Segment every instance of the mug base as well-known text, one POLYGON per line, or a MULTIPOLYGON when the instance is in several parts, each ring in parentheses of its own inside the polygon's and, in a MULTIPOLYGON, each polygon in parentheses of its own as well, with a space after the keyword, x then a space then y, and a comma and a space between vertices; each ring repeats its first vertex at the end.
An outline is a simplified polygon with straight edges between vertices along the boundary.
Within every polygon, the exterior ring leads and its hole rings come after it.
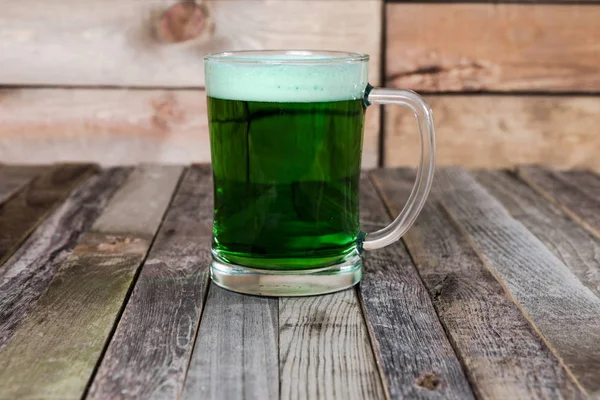
POLYGON ((212 281, 221 287, 235 292, 254 295, 279 297, 296 296, 308 296, 324 294, 335 292, 352 287, 362 279, 362 261, 359 255, 354 255, 341 263, 319 269, 299 270, 268 270, 252 268, 227 263, 213 258, 210 270, 212 281))

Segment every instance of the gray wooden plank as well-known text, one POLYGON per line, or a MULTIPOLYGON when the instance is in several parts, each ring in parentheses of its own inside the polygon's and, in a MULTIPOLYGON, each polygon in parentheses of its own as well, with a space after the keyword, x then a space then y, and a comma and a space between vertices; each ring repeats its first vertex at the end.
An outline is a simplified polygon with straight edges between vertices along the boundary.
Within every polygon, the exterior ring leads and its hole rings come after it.
POLYGON ((0 266, 11 255, 28 236, 47 216, 53 210, 59 205, 80 182, 94 173, 96 168, 89 164, 64 164, 54 166, 45 171, 22 190, 17 193, 0 207, 0 266))
POLYGON ((0 349, 6 344, 19 323, 29 312, 47 288, 59 267, 66 259, 82 236, 92 225, 119 186, 123 183, 130 171, 128 168, 113 168, 103 171, 87 180, 73 192, 49 218, 41 224, 4 265, 0 279, 0 349))
POLYGON ((277 325, 278 327, 277 299, 243 295, 228 291, 213 284, 210 287, 198 332, 198 336, 189 367, 182 399, 275 399, 279 398, 279 378, 277 350, 278 346, 277 325))
POLYGON ((211 260, 210 243, 212 232, 212 184, 210 166, 194 166, 187 171, 178 190, 136 282, 134 289, 92 384, 88 398, 93 399, 117 398, 174 399, 180 396, 199 321, 208 284, 208 266, 211 260))
POLYGON ((333 294, 309 297, 283 298, 279 299, 279 331, 280 393, 281 399, 383 399, 385 395, 356 294, 352 288, 333 294))
POLYGON ((22 165, 2 165, 0 168, 0 205, 13 196, 27 185, 47 167, 22 165))
POLYGON ((582 192, 594 199, 599 200, 600 198, 600 175, 597 174, 591 171, 581 170, 569 170, 565 171, 556 171, 555 173, 562 181, 566 181, 576 186, 582 192))
MULTIPOLYGON (((369 329, 381 369, 384 373, 389 395, 393 399, 405 398, 418 399, 472 399, 473 395, 460 363, 439 320, 427 291, 419 277, 403 243, 398 242, 385 248, 363 253, 364 275, 360 285, 359 295, 363 304, 369 329)), ((361 214, 363 221, 372 224, 363 224, 363 228, 372 229, 390 221, 382 201, 377 195, 377 191, 364 174, 361 180, 361 206, 368 211, 361 214)))
POLYGON ((521 222, 530 231, 558 258, 576 275, 578 279, 596 295, 600 297, 600 240, 592 235, 579 224, 567 216, 557 207, 543 198, 526 184, 519 180, 511 174, 500 171, 479 171, 474 173, 475 178, 491 194, 498 199, 513 217, 521 222))
POLYGON ((564 173, 556 172, 537 167, 527 167, 518 169, 518 176, 547 199, 556 204, 566 213, 593 234, 600 239, 600 178, 591 173, 582 173, 576 172, 564 173))
POLYGON ((35 307, 17 328, 12 338, 0 353, 0 398, 51 398, 70 399, 81 398, 118 316, 138 267, 144 258, 170 200, 181 173, 182 167, 143 166, 135 170, 126 182, 113 197, 105 210, 62 265, 48 288, 35 307))
MULTIPOLYGON (((476 397, 482 399, 572 399, 585 397, 558 360, 548 348, 477 255, 436 199, 431 197, 415 224, 404 237, 407 247, 432 298, 437 312, 462 362, 476 397)), ((394 217, 412 188, 415 173, 411 170, 378 170, 373 175, 374 180, 394 217)))
POLYGON ((505 288, 547 344, 584 390, 594 397, 600 396, 600 381, 597 374, 600 369, 600 299, 580 282, 574 274, 538 239, 519 222, 512 218, 504 207, 481 186, 464 170, 454 168, 438 171, 436 184, 438 197, 455 222, 468 237, 478 254, 498 280, 505 288))

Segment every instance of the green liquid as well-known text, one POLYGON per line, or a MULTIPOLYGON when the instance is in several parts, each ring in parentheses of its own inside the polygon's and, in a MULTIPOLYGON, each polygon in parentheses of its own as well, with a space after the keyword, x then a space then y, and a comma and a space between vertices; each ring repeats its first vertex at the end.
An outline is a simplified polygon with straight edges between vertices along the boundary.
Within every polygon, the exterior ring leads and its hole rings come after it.
POLYGON ((363 100, 303 103, 285 103, 227 100, 208 97, 215 205, 213 235, 213 253, 217 259, 233 264, 264 269, 310 269, 336 264, 355 252, 359 232, 359 211, 358 196, 364 113, 363 100))

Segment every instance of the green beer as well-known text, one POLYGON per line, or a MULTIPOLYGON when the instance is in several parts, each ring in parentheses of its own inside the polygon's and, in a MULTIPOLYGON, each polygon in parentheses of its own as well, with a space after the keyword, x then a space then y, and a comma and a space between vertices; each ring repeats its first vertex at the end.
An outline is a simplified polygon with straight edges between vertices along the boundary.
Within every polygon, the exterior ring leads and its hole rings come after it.
POLYGON ((307 293, 305 284, 292 279, 292 274, 339 273, 342 269, 353 283, 360 276, 360 261, 357 244, 360 236, 358 194, 365 107, 363 98, 367 83, 367 65, 363 56, 354 62, 332 61, 329 54, 319 55, 303 52, 241 52, 216 55, 205 60, 209 125, 214 184, 214 214, 211 275, 223 286, 253 293, 290 293, 291 284, 301 293, 307 293), (274 280, 264 289, 265 278, 274 280))
POLYGON ((300 296, 330 293, 355 285, 362 277, 361 252, 381 248, 397 241, 413 223, 424 204, 432 182, 434 165, 435 138, 431 108, 413 91, 370 87, 367 82, 369 55, 335 51, 264 50, 254 51, 225 52, 206 56, 204 60, 214 187, 214 213, 211 278, 217 285, 237 292, 273 296, 300 296), (389 226, 367 234, 359 229, 359 188, 365 108, 371 104, 393 104, 408 107, 416 117, 421 137, 421 160, 415 185, 401 213, 389 226))
POLYGON ((369 56, 365 54, 330 51, 262 50, 218 53, 206 56, 204 60, 215 200, 212 249, 211 280, 218 285, 237 292, 271 296, 303 296, 335 292, 356 284, 362 277, 361 252, 382 248, 398 240, 413 223, 423 207, 433 179, 435 140, 431 110, 425 101, 412 91, 369 87, 367 80, 369 56), (421 137, 421 161, 415 185, 403 210, 389 226, 368 234, 359 230, 358 201, 365 108, 371 104, 393 104, 407 107, 415 114, 421 137))
POLYGON ((364 119, 364 106, 362 98, 330 101, 318 101, 324 97, 316 86, 314 96, 317 101, 254 101, 208 97, 211 150, 214 178, 214 202, 213 253, 216 259, 226 263, 264 269, 314 269, 335 264, 356 253, 359 226, 358 191, 364 119))

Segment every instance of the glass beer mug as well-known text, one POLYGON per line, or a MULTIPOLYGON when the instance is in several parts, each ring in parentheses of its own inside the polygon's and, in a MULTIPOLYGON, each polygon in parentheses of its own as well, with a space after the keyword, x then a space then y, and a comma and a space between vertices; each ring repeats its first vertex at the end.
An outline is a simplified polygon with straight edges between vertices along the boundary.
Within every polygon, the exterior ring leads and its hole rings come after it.
POLYGON ((424 205, 433 179, 435 142, 431 109, 422 98, 412 91, 374 88, 367 83, 369 55, 332 51, 239 51, 205 56, 205 71, 214 189, 214 213, 211 276, 215 284, 237 292, 271 296, 313 295, 333 292, 355 285, 362 277, 361 252, 383 247, 397 241, 411 226, 424 205), (372 104, 392 104, 407 106, 416 116, 421 138, 421 160, 415 184, 406 205, 400 214, 388 227, 372 233, 361 232, 359 225, 359 190, 365 109, 372 104))

